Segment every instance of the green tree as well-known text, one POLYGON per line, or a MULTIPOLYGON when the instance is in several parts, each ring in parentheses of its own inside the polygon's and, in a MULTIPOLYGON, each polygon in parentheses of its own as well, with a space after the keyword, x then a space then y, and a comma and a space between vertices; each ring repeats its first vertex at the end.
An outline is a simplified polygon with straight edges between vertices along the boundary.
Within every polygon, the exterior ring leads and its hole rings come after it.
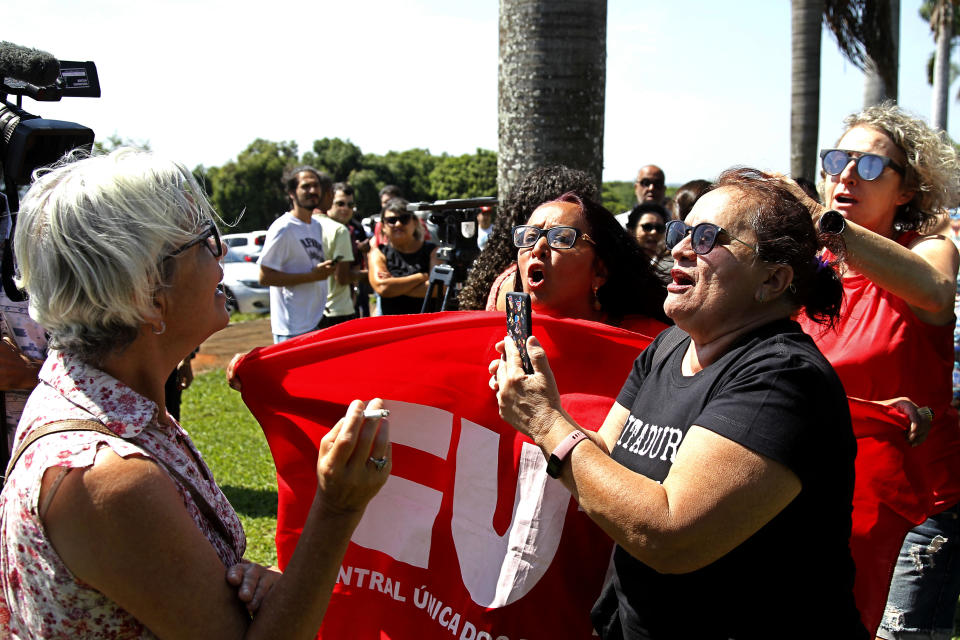
POLYGON ((306 152, 303 156, 303 163, 313 166, 328 173, 336 181, 345 181, 352 172, 362 169, 363 154, 360 148, 348 140, 344 141, 338 138, 325 138, 314 141, 312 152, 306 152))
POLYGON ((145 151, 151 151, 151 146, 149 140, 137 140, 130 138, 123 138, 115 132, 101 141, 95 141, 93 147, 93 154, 99 154, 108 153, 122 147, 130 147, 145 151))
POLYGON ((380 182, 377 173, 371 169, 365 168, 351 172, 348 181, 355 190, 354 198, 357 210, 361 218, 372 214, 379 213, 380 209, 379 190, 387 182, 380 182))
POLYGON ((636 200, 633 182, 627 181, 612 181, 602 183, 601 197, 603 206, 616 215, 622 212, 630 209, 636 204, 636 200))
POLYGON ((275 142, 257 139, 238 155, 236 161, 231 161, 221 167, 208 168, 205 172, 205 183, 209 186, 211 200, 217 210, 226 221, 233 222, 244 212, 233 231, 240 232, 264 229, 281 213, 289 209, 289 201, 282 184, 282 177, 285 169, 298 163, 298 150, 295 141, 275 142))
POLYGON ((458 156, 442 156, 429 174, 430 191, 433 198, 443 200, 447 199, 470 198, 497 195, 497 156, 495 152, 478 148, 475 154, 465 154, 458 156))

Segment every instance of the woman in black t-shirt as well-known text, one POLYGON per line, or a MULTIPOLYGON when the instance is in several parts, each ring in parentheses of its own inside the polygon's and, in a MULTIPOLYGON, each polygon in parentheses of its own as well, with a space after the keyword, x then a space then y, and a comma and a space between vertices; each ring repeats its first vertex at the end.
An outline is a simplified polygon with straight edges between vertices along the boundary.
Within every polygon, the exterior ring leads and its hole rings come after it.
MULTIPOLYGON (((827 236, 816 233, 808 211, 777 178, 752 169, 729 170, 697 203, 685 222, 671 221, 666 232, 675 263, 664 311, 676 323, 640 355, 613 408, 597 432, 582 430, 565 411, 542 348, 534 337, 527 344, 536 373, 525 376, 515 347, 510 340, 497 346, 506 359, 491 362, 492 381, 504 419, 539 445, 548 459, 547 472, 561 479, 585 511, 616 541, 612 577, 591 614, 601 638, 755 638, 816 636, 818 627, 804 624, 812 612, 829 623, 835 637, 866 638, 852 595, 853 565, 849 550, 855 445, 844 389, 830 366, 792 317, 802 306, 810 317, 830 325, 839 313, 842 286, 834 269, 815 258, 827 236)), ((842 247, 832 241, 831 251, 842 256, 842 247)))
POLYGON ((387 203, 381 221, 387 241, 370 252, 368 277, 372 289, 381 296, 381 310, 384 315, 414 314, 420 312, 428 287, 430 270, 437 262, 437 247, 433 243, 425 241, 419 220, 407 210, 407 201, 401 198, 394 198, 387 203))

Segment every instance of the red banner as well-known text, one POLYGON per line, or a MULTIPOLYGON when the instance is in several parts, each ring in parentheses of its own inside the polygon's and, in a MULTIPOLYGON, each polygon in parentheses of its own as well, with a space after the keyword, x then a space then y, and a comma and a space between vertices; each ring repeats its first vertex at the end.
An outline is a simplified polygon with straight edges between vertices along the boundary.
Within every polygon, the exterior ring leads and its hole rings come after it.
MULTIPOLYGON (((489 388, 487 366, 496 355, 493 345, 507 334, 503 313, 450 312, 440 314, 372 318, 355 321, 250 353, 238 368, 244 399, 263 427, 277 465, 279 493, 277 545, 281 568, 289 561, 316 489, 315 465, 319 440, 354 398, 382 397, 388 409, 394 460, 391 478, 369 506, 347 552, 320 635, 330 638, 384 638, 490 640, 593 637, 588 613, 601 590, 613 543, 582 513, 561 483, 546 476, 544 457, 538 448, 499 418, 495 396, 489 388)), ((534 316, 534 332, 546 350, 561 391, 564 408, 585 428, 597 429, 606 416, 636 357, 663 325, 650 321, 650 337, 595 323, 534 316)))
MULTIPOLYGON (((394 461, 391 478, 369 506, 347 552, 321 634, 329 638, 357 638, 499 640, 593 637, 587 613, 600 592, 612 547, 612 541, 581 512, 563 485, 546 477, 542 452, 500 419, 486 368, 506 330, 502 313, 450 312, 438 314, 361 319, 250 353, 239 367, 244 399, 262 426, 277 465, 279 493, 277 548, 281 568, 291 556, 316 489, 315 466, 319 439, 341 417, 351 399, 381 397, 389 408, 394 461)), ((894 409, 850 399, 858 446, 851 546, 857 565, 857 602, 870 624, 882 609, 890 571, 905 532, 932 511, 928 474, 904 439, 906 419, 894 409)), ((595 323, 534 316, 534 332, 545 347, 567 411, 585 428, 599 428, 629 372, 634 359, 663 325, 651 321, 646 336, 595 323)))

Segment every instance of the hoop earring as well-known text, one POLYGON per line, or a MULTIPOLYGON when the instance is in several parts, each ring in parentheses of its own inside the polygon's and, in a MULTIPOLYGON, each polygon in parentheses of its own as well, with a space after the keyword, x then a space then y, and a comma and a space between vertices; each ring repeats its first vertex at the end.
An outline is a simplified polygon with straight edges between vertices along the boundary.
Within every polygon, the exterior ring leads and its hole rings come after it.
POLYGON ((161 326, 159 330, 152 328, 152 331, 154 335, 161 335, 165 332, 166 328, 165 321, 161 320, 161 326))

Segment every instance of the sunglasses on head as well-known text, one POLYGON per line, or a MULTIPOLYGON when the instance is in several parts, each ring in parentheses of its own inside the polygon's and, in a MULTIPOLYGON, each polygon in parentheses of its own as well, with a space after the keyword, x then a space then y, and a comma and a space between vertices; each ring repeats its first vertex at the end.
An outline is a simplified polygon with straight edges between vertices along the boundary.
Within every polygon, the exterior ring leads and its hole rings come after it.
POLYGON ((223 248, 217 227, 212 220, 208 220, 204 225, 203 229, 200 234, 190 241, 182 245, 165 256, 164 260, 174 257, 182 253, 198 244, 203 243, 210 252, 216 258, 220 258, 223 254, 223 248))
POLYGON ((651 223, 642 223, 639 225, 642 230, 648 233, 655 232, 661 233, 665 231, 665 225, 660 223, 651 223))
POLYGON ((645 188, 653 186, 654 187, 658 187, 663 186, 663 181, 656 180, 645 178, 638 181, 638 184, 645 188))
POLYGON ((675 220, 666 223, 666 246, 670 251, 689 234, 691 235, 691 246, 696 254, 703 255, 710 253, 720 240, 720 235, 725 234, 731 239, 748 247, 756 253, 756 247, 737 238, 718 225, 707 222, 700 223, 693 227, 688 226, 683 221, 675 220))
POLYGON ((391 226, 398 225, 403 225, 408 223, 411 219, 413 214, 409 213, 402 213, 391 216, 383 215, 383 223, 391 226))
POLYGON ((592 244, 596 244, 589 236, 577 228, 568 226, 557 226, 546 229, 527 225, 513 227, 513 241, 516 248, 521 249, 533 247, 538 241, 540 237, 545 236, 549 247, 556 249, 571 249, 580 237, 592 244))
POLYGON ((902 176, 906 173, 903 167, 889 158, 881 155, 836 149, 824 149, 820 151, 823 171, 832 176, 838 175, 844 171, 851 161, 855 161, 857 173, 862 180, 871 181, 877 179, 888 165, 902 176))

